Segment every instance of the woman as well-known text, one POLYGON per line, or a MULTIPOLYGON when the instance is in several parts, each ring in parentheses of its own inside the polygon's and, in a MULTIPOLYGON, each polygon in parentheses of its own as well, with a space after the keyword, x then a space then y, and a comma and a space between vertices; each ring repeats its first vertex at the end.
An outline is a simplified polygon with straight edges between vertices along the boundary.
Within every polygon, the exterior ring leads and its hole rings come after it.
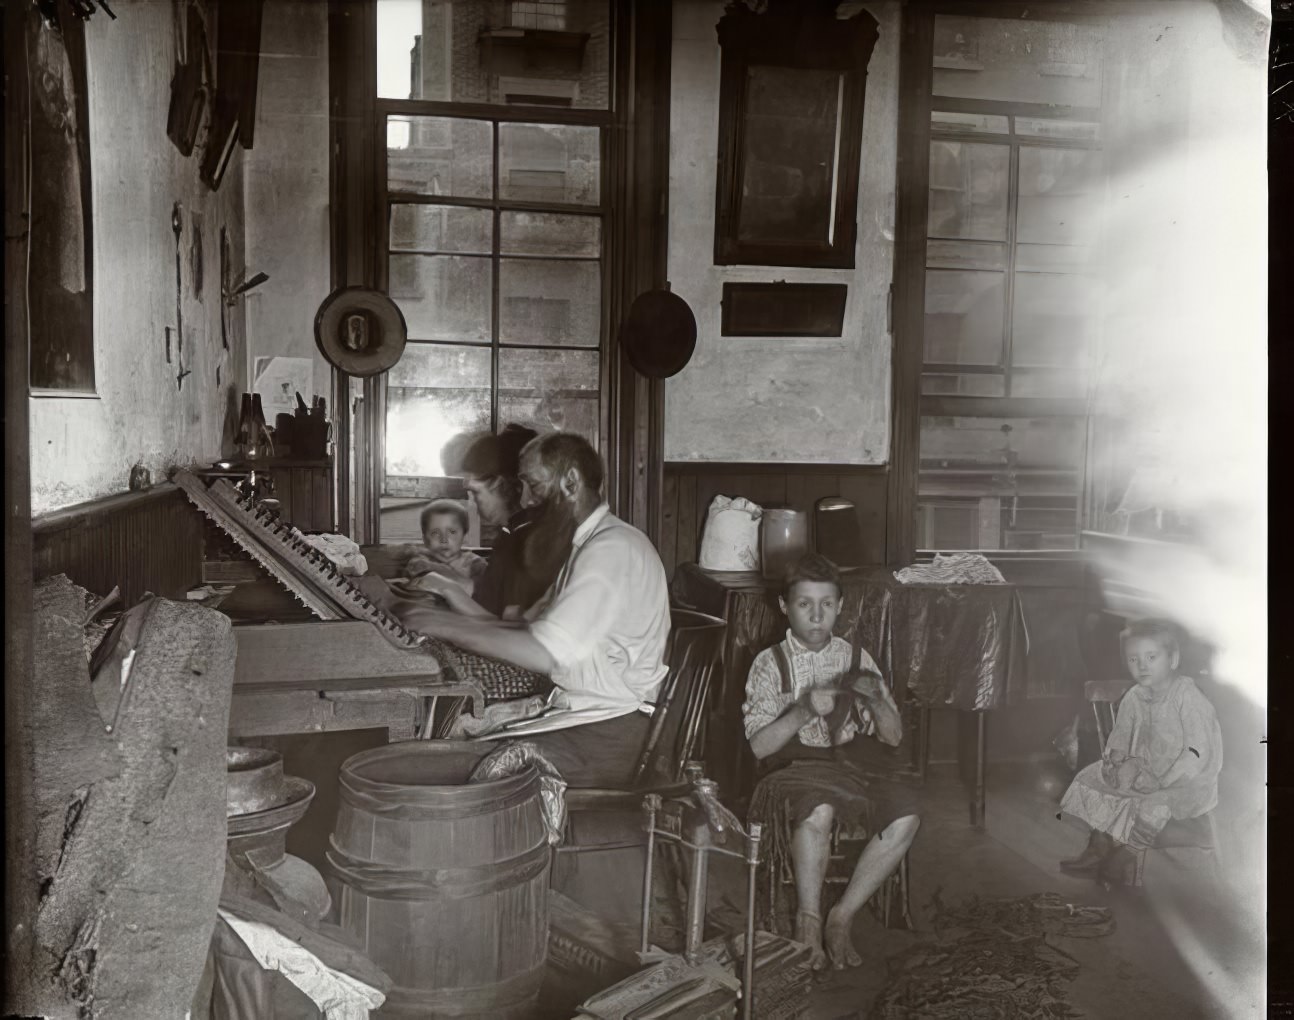
POLYGON ((456 612, 478 618, 516 618, 535 603, 553 582, 562 562, 551 563, 552 557, 525 557, 525 549, 541 512, 541 507, 521 508, 522 485, 518 477, 521 450, 537 433, 521 425, 509 424, 497 435, 483 435, 472 442, 464 453, 460 470, 468 492, 476 504, 482 524, 499 528, 485 571, 477 579, 471 596, 434 575, 426 575, 418 585, 442 596, 456 612))

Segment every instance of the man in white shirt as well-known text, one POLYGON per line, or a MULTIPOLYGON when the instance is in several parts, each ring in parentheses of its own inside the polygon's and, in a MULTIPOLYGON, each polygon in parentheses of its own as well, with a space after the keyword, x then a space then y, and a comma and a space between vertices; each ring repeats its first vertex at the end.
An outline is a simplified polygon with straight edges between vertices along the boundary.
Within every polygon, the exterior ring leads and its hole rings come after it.
POLYGON ((667 670, 664 658, 670 620, 666 575, 658 554, 645 534, 611 514, 601 495, 603 468, 599 455, 585 439, 572 433, 551 433, 532 440, 522 452, 523 505, 543 505, 545 518, 535 526, 551 550, 569 549, 555 583, 520 622, 470 619, 430 609, 410 609, 403 618, 412 629, 441 638, 472 652, 496 658, 551 677, 554 687, 544 714, 499 731, 496 737, 521 737, 534 743, 572 786, 616 785, 628 780, 645 739, 649 715, 667 670))

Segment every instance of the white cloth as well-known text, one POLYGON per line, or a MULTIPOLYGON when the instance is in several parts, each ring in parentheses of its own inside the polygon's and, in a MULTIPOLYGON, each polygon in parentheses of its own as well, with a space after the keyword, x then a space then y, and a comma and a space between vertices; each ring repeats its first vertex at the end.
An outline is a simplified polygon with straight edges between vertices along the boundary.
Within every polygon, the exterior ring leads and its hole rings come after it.
POLYGON ((380 1007, 385 1000, 385 993, 347 974, 329 968, 313 954, 269 925, 240 918, 224 910, 218 910, 218 915, 239 937, 262 968, 268 971, 278 971, 309 997, 324 1014, 326 1020, 368 1020, 371 1011, 380 1007))
MULTIPOLYGON (((747 739, 780 716, 805 690, 813 687, 834 686, 851 670, 853 652, 852 645, 842 637, 834 636, 824 649, 815 652, 806 646, 788 628, 783 644, 791 664, 792 688, 790 693, 783 693, 781 674, 773 646, 756 655, 749 672, 742 711, 747 739)), ((816 717, 798 731, 800 743, 808 747, 830 747, 832 743, 826 717, 816 717)), ((875 731, 875 724, 870 712, 863 708, 861 733, 871 736, 875 731)), ((859 668, 881 673, 875 662, 865 650, 860 650, 859 668)), ((894 707, 893 699, 883 680, 881 686, 885 699, 894 707)))
POLYGON ((557 663, 551 676, 554 686, 545 715, 510 726, 494 735, 501 737, 548 731, 615 718, 637 710, 650 713, 666 672, 665 651, 670 625, 669 598, 664 568, 654 547, 642 532, 611 514, 603 503, 577 528, 567 560, 552 587, 526 615, 532 634, 557 663))
POLYGON ((1205 814, 1217 805, 1217 782, 1222 764, 1222 744, 1220 728, 1212 705, 1189 677, 1177 677, 1166 691, 1157 697, 1140 684, 1130 689, 1120 702, 1115 723, 1104 751, 1139 758, 1156 777, 1161 777, 1183 756, 1191 769, 1171 786, 1146 794, 1117 789, 1103 781, 1101 760, 1080 770, 1061 801, 1061 810, 1127 844, 1135 826, 1147 836, 1159 832, 1171 818, 1186 819, 1205 814))
POLYGON ((306 534, 293 527, 293 535, 321 552, 336 566, 340 573, 347 576, 359 576, 365 574, 368 568, 367 561, 360 551, 360 546, 346 536, 332 533, 306 534))
POLYGON ((895 572, 896 579, 905 584, 998 584, 1005 583, 1004 575, 985 557, 979 553, 960 552, 947 554, 937 553, 930 564, 915 564, 895 572))
POLYGON ((733 499, 723 495, 717 495, 710 504, 702 536, 699 563, 702 569, 724 571, 754 571, 760 568, 759 547, 759 532, 762 510, 758 505, 743 497, 733 499))

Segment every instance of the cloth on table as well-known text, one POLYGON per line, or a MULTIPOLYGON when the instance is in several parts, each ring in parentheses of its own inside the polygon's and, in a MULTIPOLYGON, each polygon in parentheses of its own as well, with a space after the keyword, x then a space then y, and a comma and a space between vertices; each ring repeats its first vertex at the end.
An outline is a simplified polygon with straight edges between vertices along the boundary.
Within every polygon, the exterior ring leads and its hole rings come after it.
POLYGON ((1005 584, 1005 579, 998 569, 984 556, 976 553, 960 552, 947 554, 936 553, 933 562, 912 565, 894 572, 896 579, 905 584, 1005 584))
POLYGON ((1217 805, 1217 782, 1222 763, 1221 731, 1213 708, 1190 677, 1179 677, 1159 696, 1140 684, 1130 689, 1120 703, 1114 726, 1106 745, 1106 759, 1088 765, 1078 773, 1062 799, 1060 809, 1095 829, 1109 833, 1116 841, 1142 847, 1150 845, 1169 820, 1199 817, 1217 805), (1188 777, 1160 790, 1144 794, 1106 781, 1102 771, 1107 761, 1122 762, 1133 758, 1155 776, 1162 776, 1184 755, 1193 767, 1188 777))

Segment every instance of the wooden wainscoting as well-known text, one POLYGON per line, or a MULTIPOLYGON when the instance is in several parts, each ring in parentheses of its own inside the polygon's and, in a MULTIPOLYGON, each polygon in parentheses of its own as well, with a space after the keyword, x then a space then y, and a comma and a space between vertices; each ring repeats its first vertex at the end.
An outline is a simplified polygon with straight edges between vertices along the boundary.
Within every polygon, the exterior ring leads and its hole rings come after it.
POLYGON ((851 500, 857 506, 866 562, 884 564, 886 555, 886 516, 888 477, 887 468, 834 465, 703 463, 668 462, 665 466, 662 500, 661 556, 671 578, 676 564, 697 561, 707 510, 715 495, 743 496, 762 506, 787 506, 811 513, 818 499, 832 495, 851 500))
POLYGON ((202 580, 202 514, 191 506, 183 492, 171 483, 163 483, 146 491, 125 493, 55 511, 33 521, 33 577, 38 579, 61 573, 92 593, 104 595, 119 586, 125 606, 132 606, 146 591, 177 600, 202 580))

